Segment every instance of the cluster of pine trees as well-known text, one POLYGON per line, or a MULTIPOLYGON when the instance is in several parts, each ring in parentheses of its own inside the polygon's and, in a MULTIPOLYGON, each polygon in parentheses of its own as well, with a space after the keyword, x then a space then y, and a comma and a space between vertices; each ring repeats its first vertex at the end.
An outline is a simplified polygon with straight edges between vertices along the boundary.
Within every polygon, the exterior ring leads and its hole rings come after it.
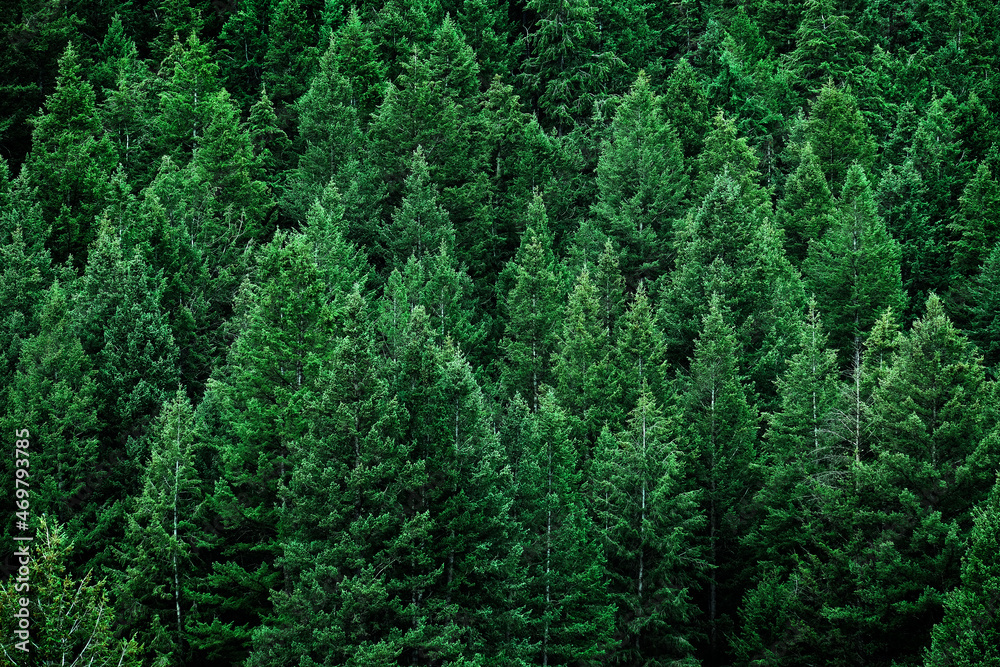
MULTIPOLYGON (((31 429, 31 511, 35 518, 31 654, 13 649, 14 557, 5 558, 0 643, 12 664, 324 666, 988 665, 1000 661, 1000 147, 1000 5, 989 0, 385 0, 142 1, 20 0, 0 17, 0 419, 10 449, 14 429, 31 429)), ((2 455, 3 550, 13 551, 14 461, 2 455)))

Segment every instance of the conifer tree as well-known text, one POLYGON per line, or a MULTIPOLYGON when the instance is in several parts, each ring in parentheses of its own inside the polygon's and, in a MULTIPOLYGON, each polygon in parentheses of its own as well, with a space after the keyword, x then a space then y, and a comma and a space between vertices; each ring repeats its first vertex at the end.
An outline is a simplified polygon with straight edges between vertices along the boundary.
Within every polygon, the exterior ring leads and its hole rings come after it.
POLYGON ((818 241, 830 225, 834 211, 834 202, 819 162, 808 143, 804 150, 798 167, 785 184, 785 192, 776 209, 776 222, 785 233, 785 248, 789 258, 799 264, 805 259, 810 241, 818 241))
POLYGON ((542 197, 537 194, 529 206, 527 226, 516 256, 508 265, 504 273, 510 276, 507 282, 513 283, 507 295, 498 294, 505 311, 505 333, 500 346, 506 356, 506 362, 501 368, 501 380, 510 392, 520 392, 533 411, 537 412, 543 384, 552 385, 550 357, 555 347, 556 324, 559 319, 561 301, 545 207, 542 197))
POLYGON ((268 21, 268 33, 267 48, 264 54, 262 79, 276 105, 283 128, 292 121, 289 115, 290 106, 306 91, 314 71, 317 57, 317 36, 314 20, 310 17, 307 4, 300 0, 277 0, 268 21))
POLYGON ((899 313, 903 304, 901 284, 899 245, 888 233, 876 209, 869 183, 860 165, 855 164, 850 168, 833 224, 821 239, 811 244, 803 270, 807 283, 827 312, 832 347, 839 350, 844 360, 860 355, 862 337, 874 324, 877 314, 890 307, 899 313))
POLYGON ((692 660, 695 635, 693 620, 697 610, 688 593, 704 566, 703 553, 695 544, 695 533, 703 527, 705 518, 698 504, 699 490, 682 490, 684 458, 677 444, 671 441, 671 426, 643 381, 635 408, 629 413, 628 428, 608 446, 597 445, 589 482, 593 490, 589 503, 596 508, 596 523, 601 529, 608 565, 609 594, 616 607, 616 646, 612 652, 612 664, 680 664, 692 660))
POLYGON ((118 605, 121 621, 138 630, 137 635, 156 664, 170 664, 184 661, 189 655, 188 628, 192 623, 191 612, 196 606, 191 589, 197 587, 201 576, 195 569, 194 558, 197 548, 209 545, 198 524, 204 520, 203 489, 195 463, 195 450, 199 445, 194 410, 182 390, 165 404, 157 420, 148 462, 144 462, 141 493, 132 499, 126 517, 125 542, 120 550, 123 577, 116 587, 121 595, 118 605))
POLYGON ((996 222, 1000 217, 1000 190, 986 163, 980 163, 975 174, 964 189, 949 227, 951 233, 950 248, 954 271, 950 287, 952 310, 959 322, 965 322, 969 307, 975 307, 974 303, 970 302, 972 282, 987 259, 990 251, 1000 238, 1000 230, 996 222))
MULTIPOLYGON (((606 380, 613 375, 613 358, 610 334, 602 324, 601 305, 586 266, 578 276, 566 307, 551 362, 557 397, 573 423, 573 436, 586 448, 595 441, 603 425, 609 422, 614 423, 622 419, 620 400, 617 394, 620 388, 606 380)), ((589 452, 584 448, 582 454, 585 458, 589 452)))
POLYGON ((291 452, 308 432, 319 388, 320 368, 329 351, 331 314, 327 294, 308 240, 303 236, 280 234, 261 250, 252 278, 241 290, 238 312, 240 333, 230 348, 227 363, 209 383, 209 401, 216 403, 219 414, 213 441, 221 459, 222 477, 217 484, 212 502, 221 519, 226 563, 216 562, 207 583, 214 589, 216 613, 229 621, 231 636, 220 635, 210 625, 197 628, 202 643, 215 651, 240 652, 249 648, 250 630, 269 611, 268 596, 269 589, 290 589, 292 582, 288 568, 278 565, 280 529, 289 510, 288 483, 294 467, 291 452))
POLYGON ((429 168, 422 148, 418 146, 414 152, 409 163, 409 173, 406 179, 403 198, 399 207, 393 212, 392 223, 381 234, 387 264, 397 266, 407 260, 411 255, 419 258, 438 249, 442 243, 453 249, 455 245, 455 231, 447 212, 438 202, 438 191, 431 179, 429 168))
POLYGON ((543 114, 545 127, 555 127, 560 136, 570 132, 575 121, 581 120, 589 114, 594 80, 599 78, 597 59, 599 35, 595 21, 595 8, 589 0, 571 0, 564 2, 549 0, 530 0, 526 7, 537 15, 533 30, 525 39, 524 47, 527 54, 523 76, 526 87, 532 94, 535 107, 543 114))
POLYGON ((858 110, 855 98, 847 91, 833 85, 828 81, 811 104, 809 116, 805 130, 805 137, 816 156, 832 193, 839 196, 844 185, 849 168, 856 162, 869 171, 874 160, 875 147, 866 122, 858 110))
POLYGON ((638 79, 620 104, 612 121, 610 138, 602 143, 597 169, 598 198, 593 210, 605 233, 615 239, 625 250, 623 271, 627 281, 634 286, 642 278, 657 278, 664 262, 663 249, 672 230, 672 220, 678 215, 687 184, 680 143, 676 132, 670 124, 661 118, 659 101, 652 91, 647 77, 641 71, 638 79))
POLYGON ((726 320, 725 307, 718 294, 712 293, 709 313, 703 318, 702 331, 696 343, 690 370, 679 389, 678 399, 682 424, 686 425, 685 439, 690 464, 686 489, 704 489, 700 505, 707 518, 707 525, 699 537, 705 551, 708 570, 698 604, 706 614, 710 655, 716 660, 722 655, 724 638, 719 630, 722 617, 732 611, 741 594, 733 571, 738 568, 739 546, 737 538, 746 489, 755 486, 750 465, 754 458, 754 439, 757 427, 757 418, 735 362, 738 349, 734 329, 726 320))
POLYGON ((605 558, 596 534, 596 528, 585 509, 581 492, 580 458, 565 414, 551 391, 541 398, 539 408, 532 419, 528 450, 519 473, 517 504, 519 518, 527 533, 524 554, 527 561, 527 592, 530 617, 528 629, 534 662, 544 664, 568 664, 593 662, 602 658, 610 647, 614 618, 604 579, 605 558))
POLYGON ((221 90, 218 65, 212 60, 208 47, 193 32, 183 44, 175 42, 168 58, 164 60, 159 73, 163 90, 159 94, 159 112, 154 129, 157 135, 156 154, 169 156, 176 165, 185 166, 190 160, 210 121, 213 96, 221 90))
POLYGON ((98 667, 138 667, 143 664, 138 643, 133 637, 116 638, 115 615, 105 587, 105 580, 94 581, 92 571, 79 579, 66 572, 74 544, 68 543, 59 524, 55 520, 42 516, 38 521, 33 548, 28 549, 31 568, 31 594, 27 599, 31 621, 26 653, 18 649, 17 623, 16 612, 23 608, 18 601, 24 599, 24 591, 18 591, 14 579, 0 586, 0 610, 4 612, 2 650, 12 666, 86 664, 98 667))
MULTIPOLYGON (((359 151, 362 145, 357 109, 351 102, 354 92, 349 79, 337 67, 334 36, 330 45, 319 61, 318 70, 308 89, 296 102, 296 114, 298 118, 298 166, 285 190, 284 203, 292 216, 299 219, 303 218, 313 201, 334 175, 341 171, 341 165, 359 151)), ((342 190, 344 186, 341 175, 338 181, 342 190)))
POLYGON ((991 370, 991 375, 996 378, 996 367, 1000 360, 1000 314, 1000 294, 997 289, 1000 279, 1000 242, 993 248, 976 280, 972 300, 973 304, 970 337, 979 347, 986 364, 991 370))
POLYGON ((117 161, 114 148, 102 128, 98 117, 93 87, 82 77, 82 65, 78 52, 70 42, 60 60, 59 75, 54 92, 45 99, 45 112, 33 119, 32 150, 24 166, 30 187, 35 187, 45 220, 52 226, 48 245, 56 262, 61 263, 73 254, 77 268, 85 263, 88 245, 96 236, 92 221, 101 209, 111 174, 117 161))
POLYGON ((1000 540, 1000 483, 996 483, 988 497, 976 511, 975 524, 962 562, 961 585, 946 598, 944 618, 933 628, 933 643, 925 658, 924 665, 931 667, 951 665, 992 665, 1000 662, 998 627, 998 592, 1000 588, 1000 577, 994 556, 1000 540))
POLYGON ((705 137, 709 131, 709 107, 703 84, 686 58, 682 58, 678 62, 667 81, 666 89, 661 98, 661 103, 664 117, 676 130, 681 143, 684 159, 690 161, 697 157, 701 152, 705 137))
POLYGON ((795 36, 795 49, 789 56, 790 64, 806 93, 813 93, 825 80, 832 79, 839 87, 850 81, 861 64, 861 47, 864 43, 863 37, 853 29, 849 16, 839 13, 835 0, 807 0, 795 36))
POLYGON ((87 525, 93 523, 97 508, 90 504, 87 494, 98 459, 98 432, 96 382, 92 364, 85 354, 77 336, 65 288, 56 280, 45 293, 40 308, 38 334, 24 341, 20 349, 16 375, 11 379, 6 417, 11 428, 27 423, 34 425, 32 432, 42 448, 30 458, 32 475, 38 481, 33 486, 31 503, 35 512, 47 514, 62 524, 71 537, 83 535, 87 525))

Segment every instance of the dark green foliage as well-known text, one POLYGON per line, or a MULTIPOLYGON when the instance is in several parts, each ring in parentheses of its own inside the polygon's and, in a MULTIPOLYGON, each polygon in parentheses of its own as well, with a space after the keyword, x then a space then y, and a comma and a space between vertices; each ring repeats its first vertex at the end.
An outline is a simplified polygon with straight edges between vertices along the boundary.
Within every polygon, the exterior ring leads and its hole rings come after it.
POLYGON ((86 259, 88 245, 96 236, 93 226, 94 217, 100 210, 116 160, 115 151, 99 122, 93 89, 82 76, 79 55, 70 43, 60 60, 59 76, 55 91, 45 99, 45 112, 33 118, 32 151, 24 166, 30 187, 35 187, 44 218, 52 226, 48 245, 55 261, 61 263, 73 254, 76 268, 82 266, 86 259))
POLYGON ((26 591, 16 589, 13 579, 0 587, 0 608, 5 614, 3 649, 10 665, 59 664, 82 662, 99 667, 138 667, 142 664, 140 647, 133 637, 117 638, 115 630, 115 616, 105 588, 106 580, 94 581, 91 571, 79 580, 66 571, 74 544, 68 543, 57 521, 43 517, 37 522, 37 535, 29 550, 31 597, 23 598, 26 591), (14 633, 17 623, 14 613, 21 609, 20 599, 29 599, 30 637, 27 652, 22 652, 14 646, 19 640, 14 633))
POLYGON ((629 93, 621 102, 612 123, 610 139, 603 142, 597 168, 598 199, 593 211, 604 233, 613 238, 625 249, 624 274, 628 282, 634 285, 641 279, 656 279, 664 266, 663 248, 668 246, 673 221, 679 214, 681 201, 686 193, 687 181, 680 144, 673 126, 661 118, 659 101, 653 94, 645 74, 641 74, 629 93))
POLYGON ((826 307, 831 335, 831 344, 846 360, 859 352, 862 337, 874 323, 878 313, 889 307, 899 313, 904 304, 899 266, 900 245, 889 235, 881 218, 877 213, 870 186, 862 168, 856 164, 849 171, 837 211, 831 226, 820 240, 811 243, 803 272, 810 289, 826 307))
MULTIPOLYGON (((1000 7, 990 0, 671 0, 153 0, 14 0, 0 14, 0 426, 32 431, 31 510, 57 520, 77 546, 55 588, 101 571, 111 609, 88 582, 68 588, 96 627, 94 665, 120 656, 157 667, 372 665, 523 667, 530 665, 845 665, 992 664, 990 542, 1000 453, 1000 226, 1000 7)), ((16 457, 4 456, 0 474, 8 517, 15 511, 16 457)), ((7 602, 13 559, 0 572, 7 602)), ((0 531, 10 544, 18 525, 9 520, 0 531)))
POLYGON ((994 555, 1000 542, 1000 484, 996 484, 989 496, 976 511, 976 518, 968 550, 963 558, 961 584, 946 598, 944 619, 933 629, 933 644, 923 663, 929 667, 941 665, 993 665, 999 662, 997 627, 997 598, 1000 585, 994 555))

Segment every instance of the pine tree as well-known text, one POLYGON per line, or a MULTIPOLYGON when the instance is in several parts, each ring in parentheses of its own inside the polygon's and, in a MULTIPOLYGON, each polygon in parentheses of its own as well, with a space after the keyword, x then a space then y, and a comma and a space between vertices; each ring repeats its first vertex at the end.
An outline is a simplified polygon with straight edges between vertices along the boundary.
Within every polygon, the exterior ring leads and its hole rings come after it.
MULTIPOLYGON (((572 420, 574 437, 586 448, 595 441, 604 424, 621 420, 620 401, 617 395, 620 388, 606 380, 613 375, 613 358, 610 335, 601 322, 601 307, 588 269, 584 268, 577 278, 563 315, 563 323, 558 335, 551 362, 557 398, 572 420)), ((588 454, 585 448, 581 454, 586 458, 588 454)))
MULTIPOLYGON (((283 203, 293 217, 302 219, 316 197, 336 173, 342 170, 341 165, 359 151, 363 145, 359 127, 358 110, 351 102, 354 92, 349 80, 338 70, 334 37, 330 46, 320 59, 318 69, 308 89, 296 102, 296 112, 298 119, 298 166, 285 189, 283 203)), ((341 188, 345 186, 338 174, 341 188)))
POLYGON ((317 34, 314 20, 310 17, 307 5, 301 0, 278 0, 274 5, 268 21, 268 33, 267 48, 264 54, 262 79, 276 105, 283 130, 291 123, 289 111, 293 103, 306 91, 316 66, 317 52, 317 34))
POLYGON ((216 562, 207 582, 214 592, 216 614, 227 620, 228 636, 207 623, 196 628, 200 644, 216 652, 240 653, 249 648, 250 630, 271 609, 267 599, 270 588, 289 590, 292 584, 288 569, 277 564, 280 530, 289 510, 288 479, 293 472, 291 452, 308 432, 319 387, 320 369, 329 349, 331 334, 329 300, 311 247, 305 236, 280 234, 260 251, 252 278, 242 287, 237 314, 240 333, 230 347, 227 363, 210 382, 206 400, 217 405, 218 415, 215 432, 210 435, 221 459, 222 478, 217 484, 212 502, 221 519, 224 563, 216 562))
POLYGON ((857 163, 869 171, 874 160, 875 147, 866 122, 858 110, 856 100, 850 93, 827 82, 820 91, 818 97, 811 103, 805 136, 817 158, 832 193, 839 196, 844 185, 847 174, 852 164, 857 163))
POLYGON ((926 655, 924 664, 928 667, 955 665, 994 665, 1000 662, 997 610, 1000 587, 1000 576, 993 556, 1000 542, 1000 483, 997 483, 988 497, 977 510, 975 522, 967 550, 962 559, 961 585, 946 598, 944 618, 932 630, 933 643, 926 655))
POLYGON ((885 225, 876 210, 870 186, 862 168, 856 164, 850 169, 838 206, 838 211, 831 227, 818 242, 811 243, 803 271, 807 284, 827 311, 832 348, 838 349, 844 360, 860 355, 862 337, 874 324, 877 314, 890 307, 899 313, 903 306, 899 246, 886 230, 885 225))
POLYGON ((503 304, 505 315, 505 333, 500 346, 506 356, 506 362, 501 368, 501 380, 510 393, 520 392, 533 411, 537 412, 543 384, 553 384, 549 360, 555 345, 556 324, 560 314, 560 294, 545 207, 542 198, 537 194, 528 209, 528 222, 517 254, 504 271, 510 277, 507 282, 513 282, 508 295, 498 294, 498 300, 503 304))
POLYGON ((527 533, 524 554, 528 564, 527 580, 528 609, 531 614, 528 631, 533 650, 532 660, 543 665, 593 662, 603 657, 610 646, 614 619, 603 576, 605 565, 603 550, 597 540, 596 528, 585 510, 581 493, 580 459, 570 432, 567 418, 551 391, 541 398, 539 408, 532 419, 529 449, 520 467, 517 500, 518 516, 527 533))
POLYGON ((13 579, 0 587, 0 607, 4 614, 4 629, 3 650, 13 666, 83 663, 97 667, 139 667, 142 663, 139 646, 134 638, 117 638, 114 615, 103 580, 95 582, 90 571, 79 580, 66 572, 73 545, 67 542, 58 523, 44 516, 38 521, 34 543, 27 551, 30 574, 31 595, 27 598, 30 622, 26 653, 18 649, 17 620, 14 614, 25 608, 18 603, 25 596, 13 579))
POLYGON ((863 37, 852 28, 852 23, 847 15, 838 13, 838 8, 834 0, 807 0, 795 36, 795 49, 789 56, 790 65, 806 92, 813 93, 826 79, 832 79, 836 85, 842 86, 851 80, 857 68, 861 66, 861 48, 864 43, 863 37))
POLYGON ((185 166, 190 161, 199 142, 211 120, 212 101, 221 89, 218 66, 211 57, 208 46, 192 33, 184 43, 175 42, 168 57, 164 60, 159 73, 163 90, 159 94, 159 113, 154 128, 157 136, 155 155, 168 155, 177 166, 185 166))
POLYGON ((995 222, 1000 216, 1000 189, 985 163, 980 163, 976 173, 966 186, 949 227, 951 233, 950 248, 954 270, 950 288, 950 309, 958 321, 964 325, 970 307, 975 307, 970 300, 973 286, 972 282, 989 255, 988 251, 1000 240, 1000 231, 995 222))
POLYGON ((808 143, 804 150, 798 167, 786 182, 784 195, 776 207, 776 222, 785 232, 785 248, 789 258, 799 265, 805 259, 810 241, 819 241, 831 224, 834 211, 834 202, 819 162, 808 143))
POLYGON ((192 622, 191 611, 195 604, 190 593, 202 576, 194 567, 195 550, 208 544, 198 524, 204 520, 203 489, 195 464, 195 449, 199 446, 193 407, 181 390, 165 404, 157 420, 149 458, 144 467, 141 493, 132 500, 126 518, 125 542, 120 550, 123 579, 115 586, 122 596, 117 605, 124 613, 119 616, 122 621, 138 630, 137 637, 159 664, 182 662, 189 654, 188 629, 192 622))
POLYGON ((90 504, 89 492, 98 458, 97 386, 91 361, 85 355, 75 331, 65 289, 56 280, 44 296, 37 335, 26 340, 21 347, 17 373, 10 384, 9 403, 6 418, 13 429, 18 424, 33 424, 32 432, 42 447, 31 458, 32 474, 38 480, 33 489, 31 502, 34 512, 48 515, 61 522, 72 537, 82 536, 95 520, 96 506, 90 504))
POLYGON ((397 266, 412 255, 419 258, 439 248, 442 243, 454 249, 455 232, 447 212, 438 202, 438 191, 430 177, 429 168, 422 148, 418 146, 409 162, 409 174, 406 179, 403 198, 399 207, 393 212, 392 224, 381 232, 386 265, 397 266))
POLYGON ((48 244, 55 261, 60 264, 73 254, 77 269, 85 263, 88 245, 96 235, 92 227, 94 218, 100 210, 117 157, 110 141, 102 129, 97 113, 94 90, 81 74, 82 65, 78 52, 70 43, 61 58, 56 88, 45 100, 45 113, 33 118, 32 151, 24 165, 29 186, 36 188, 44 217, 52 229, 48 244))
POLYGON ((681 423, 686 425, 685 439, 690 463, 686 488, 704 489, 700 506, 707 516, 706 531, 698 535, 706 553, 708 581, 704 582, 699 605, 707 615, 710 655, 715 659, 722 657, 723 639, 719 630, 723 617, 733 610, 740 594, 735 576, 739 561, 738 531, 746 489, 754 486, 750 464, 754 458, 754 439, 757 427, 757 417, 736 365, 737 346, 734 328, 726 321, 727 313, 718 294, 712 293, 709 313, 703 319, 702 331, 696 343, 690 371, 681 384, 678 397, 681 423))
POLYGON ((970 338, 977 344, 992 375, 996 377, 996 367, 1000 361, 1000 320, 998 316, 1000 304, 1000 295, 997 291, 1000 278, 1000 242, 993 248, 976 280, 971 301, 974 305, 972 311, 970 338))
POLYGON ((693 620, 697 610, 688 593, 704 566, 703 554, 695 544, 695 533, 703 527, 705 518, 698 508, 699 490, 682 491, 684 458, 677 444, 671 441, 671 426, 644 382, 635 407, 629 415, 627 430, 607 446, 597 445, 589 481, 593 490, 588 504, 596 508, 596 523, 600 526, 608 562, 607 569, 611 599, 616 607, 616 643, 611 664, 676 664, 692 660, 695 635, 693 620))
POLYGON ((225 21, 218 38, 219 50, 219 60, 226 62, 222 72, 226 79, 226 87, 235 97, 242 108, 252 103, 252 94, 263 87, 264 60, 268 47, 267 31, 268 11, 271 3, 244 3, 238 5, 225 21))
POLYGON ((662 249, 670 235, 672 220, 678 216, 687 185, 680 142, 673 127, 661 118, 659 99, 653 94, 647 77, 641 71, 638 79, 619 106, 612 122, 610 138, 602 143, 597 169, 598 198, 592 212, 601 223, 604 232, 613 238, 625 249, 624 275, 632 286, 643 278, 657 278, 665 260, 662 249))
POLYGON ((535 108, 541 111, 545 127, 555 127, 560 136, 570 132, 574 123, 588 116, 591 110, 592 96, 596 90, 595 81, 600 76, 597 61, 599 35, 595 21, 595 9, 589 0, 554 1, 550 0, 530 0, 526 7, 538 16, 532 30, 525 39, 524 47, 527 54, 522 76, 527 89, 531 91, 535 108))
POLYGON ((661 103, 664 117, 677 131, 682 147, 684 159, 690 161, 697 157, 701 152, 705 137, 709 131, 709 107, 704 87, 696 72, 687 59, 682 58, 678 62, 667 81, 666 88, 661 98, 661 103))

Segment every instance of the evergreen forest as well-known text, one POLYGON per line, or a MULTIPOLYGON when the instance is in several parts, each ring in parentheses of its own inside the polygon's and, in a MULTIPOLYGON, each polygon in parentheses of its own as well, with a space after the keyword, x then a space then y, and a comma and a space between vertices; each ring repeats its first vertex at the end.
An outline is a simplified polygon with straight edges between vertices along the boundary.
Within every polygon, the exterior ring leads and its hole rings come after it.
POLYGON ((0 11, 0 555, 0 660, 13 666, 174 667, 389 667, 1000 666, 1000 2, 981 0, 7 0, 0 11), (29 596, 18 585, 20 536, 30 533, 29 596), (27 651, 17 635, 19 609, 31 614, 27 651))

